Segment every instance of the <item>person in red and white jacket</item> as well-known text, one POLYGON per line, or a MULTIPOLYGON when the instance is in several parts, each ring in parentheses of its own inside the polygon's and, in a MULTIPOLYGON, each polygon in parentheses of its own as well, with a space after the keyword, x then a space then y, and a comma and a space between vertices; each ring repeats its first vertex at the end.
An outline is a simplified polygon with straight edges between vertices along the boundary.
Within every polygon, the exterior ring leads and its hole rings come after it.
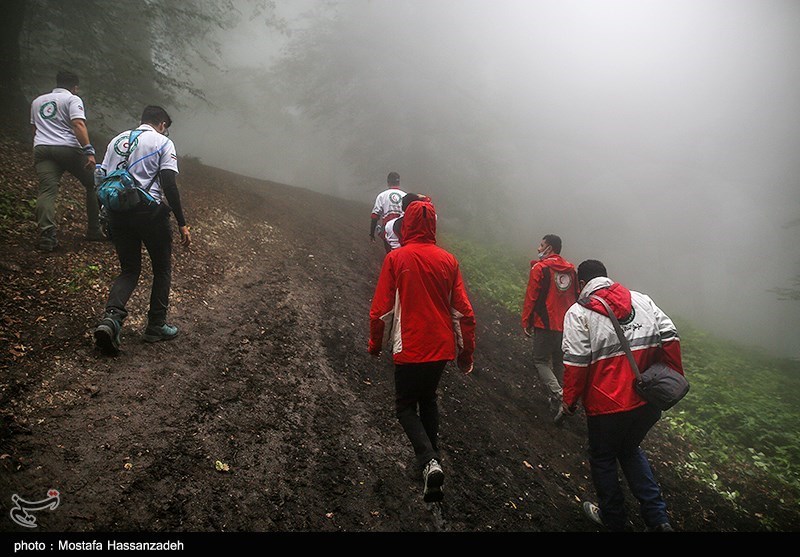
POLYGON ((389 252, 385 257, 370 309, 370 333, 368 352, 374 356, 380 356, 385 341, 392 351, 395 368, 395 407, 397 417, 411 443, 425 482, 423 498, 428 503, 442 500, 442 486, 444 479, 438 448, 439 419, 437 401, 437 387, 446 364, 453 359, 464 373, 472 372, 475 343, 475 319, 473 309, 465 288, 457 258, 436 244, 436 213, 433 204, 428 201, 414 201, 405 210, 401 247, 389 252))
POLYGON ((581 290, 579 301, 570 307, 564 318, 563 347, 565 369, 563 391, 563 412, 572 416, 580 400, 586 413, 592 479, 599 499, 598 505, 587 501, 583 509, 591 519, 613 531, 626 530, 626 517, 623 494, 618 477, 617 466, 621 467, 631 491, 640 503, 642 517, 649 531, 672 531, 662 493, 640 444, 661 416, 661 411, 641 397, 634 388, 635 374, 604 306, 590 295, 603 298, 617 317, 629 343, 637 365, 641 371, 659 361, 683 374, 679 335, 674 323, 647 295, 630 290, 608 278, 605 266, 598 260, 586 260, 578 266, 577 276, 581 290))
POLYGON ((562 388, 561 384, 564 368, 562 360, 562 335, 564 315, 569 308, 577 299, 579 289, 574 265, 561 256, 562 242, 561 238, 554 234, 547 234, 542 239, 538 248, 538 260, 531 261, 531 265, 522 314, 522 327, 525 335, 533 338, 533 362, 541 381, 547 392, 550 407, 555 423, 559 425, 563 419, 562 407, 562 388))

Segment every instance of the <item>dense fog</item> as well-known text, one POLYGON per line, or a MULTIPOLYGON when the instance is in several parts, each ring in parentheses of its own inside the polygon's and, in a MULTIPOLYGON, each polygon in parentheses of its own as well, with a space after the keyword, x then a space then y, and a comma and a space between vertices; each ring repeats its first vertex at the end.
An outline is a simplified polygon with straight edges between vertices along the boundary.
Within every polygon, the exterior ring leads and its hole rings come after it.
POLYGON ((369 203, 385 184, 386 172, 397 169, 407 190, 427 192, 437 200, 446 225, 448 208, 459 222, 479 231, 485 225, 496 242, 533 255, 541 235, 557 232, 565 241, 564 255, 577 264, 588 257, 604 260, 613 278, 649 293, 666 311, 726 336, 785 355, 800 356, 800 301, 781 300, 772 289, 788 287, 799 273, 800 151, 800 2, 772 0, 556 1, 404 1, 295 2, 281 8, 288 28, 281 34, 254 20, 225 35, 222 65, 204 74, 206 92, 216 106, 181 112, 182 146, 208 163, 369 203))
MULTIPOLYGON (((542 235, 555 232, 564 238, 564 256, 576 264, 589 257, 604 260, 613 278, 649 294, 668 314, 687 319, 714 334, 761 347, 781 356, 800 357, 800 302, 797 295, 800 266, 800 1, 784 0, 344 0, 340 2, 297 1, 270 3, 260 15, 242 9, 239 21, 190 40, 199 56, 188 72, 201 95, 184 97, 171 108, 175 122, 171 135, 182 155, 192 155, 211 165, 363 202, 365 245, 370 206, 390 171, 399 171, 403 189, 431 194, 441 216, 441 228, 486 239, 532 257, 542 235), (795 299, 781 299, 774 289, 792 289, 795 299)), ((151 57, 161 67, 170 68, 169 35, 183 31, 166 26, 151 57)))

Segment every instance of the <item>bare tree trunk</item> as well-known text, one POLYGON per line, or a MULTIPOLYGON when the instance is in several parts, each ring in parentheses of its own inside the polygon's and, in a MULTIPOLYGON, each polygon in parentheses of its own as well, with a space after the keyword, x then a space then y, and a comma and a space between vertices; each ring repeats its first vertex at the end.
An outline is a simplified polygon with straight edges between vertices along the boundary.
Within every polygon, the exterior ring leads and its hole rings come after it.
POLYGON ((27 4, 26 0, 3 0, 3 15, 0 19, 0 124, 6 131, 24 138, 28 138, 28 107, 27 102, 21 90, 20 67, 20 55, 19 40, 24 20, 27 4))

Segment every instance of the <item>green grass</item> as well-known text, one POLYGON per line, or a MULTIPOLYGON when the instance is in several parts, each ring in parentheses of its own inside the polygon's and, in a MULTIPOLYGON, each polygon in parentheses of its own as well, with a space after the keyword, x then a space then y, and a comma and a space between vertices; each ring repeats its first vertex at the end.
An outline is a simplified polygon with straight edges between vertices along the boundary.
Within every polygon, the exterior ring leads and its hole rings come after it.
POLYGON ((530 267, 530 260, 521 255, 509 254, 503 247, 487 248, 472 242, 442 234, 440 243, 458 257, 464 279, 471 291, 475 292, 494 301, 513 313, 521 314, 523 301, 526 289, 530 267))
POLYGON ((719 339, 686 323, 678 321, 684 365, 691 382, 690 394, 681 402, 679 412, 669 414, 668 420, 675 431, 688 432, 693 438, 704 440, 704 453, 713 455, 713 461, 726 465, 748 464, 762 471, 794 491, 800 492, 800 377, 800 362, 774 358, 762 352, 719 339))
MULTIPOLYGON (((738 493, 722 483, 717 472, 726 469, 734 472, 725 476, 760 475, 781 491, 775 495, 782 499, 798 501, 800 495, 800 361, 774 358, 763 352, 720 339, 673 316, 680 334, 684 366, 691 385, 690 393, 679 405, 665 413, 664 421, 672 433, 685 439, 695 448, 684 467, 692 474, 735 503, 738 493)), ((499 304, 516 316, 520 315, 528 277, 529 259, 498 247, 485 247, 470 241, 441 235, 441 244, 459 259, 464 279, 470 290, 499 304)))

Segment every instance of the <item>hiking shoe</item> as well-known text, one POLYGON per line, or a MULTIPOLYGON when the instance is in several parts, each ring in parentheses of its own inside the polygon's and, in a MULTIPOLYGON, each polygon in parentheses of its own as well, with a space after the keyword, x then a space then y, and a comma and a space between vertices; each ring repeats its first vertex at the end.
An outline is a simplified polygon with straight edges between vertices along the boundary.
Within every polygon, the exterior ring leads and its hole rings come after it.
POLYGON ((56 237, 56 227, 50 227, 40 232, 37 248, 39 251, 48 252, 55 250, 58 245, 58 241, 56 237))
POLYGON ((555 425, 560 427, 563 423, 567 415, 565 414, 562 406, 559 406, 557 411, 553 419, 553 421, 555 425))
POLYGON ((442 487, 444 480, 444 475, 441 467, 436 459, 431 459, 426 465, 423 471, 424 488, 423 497, 424 502, 429 503, 442 501, 444 497, 442 487))
POLYGON ((57 248, 58 244, 58 240, 54 237, 50 237, 42 236, 37 245, 37 250, 44 252, 52 252, 57 248))
POLYGON ((157 326, 148 325, 144 333, 143 338, 146 342, 156 342, 164 340, 170 340, 176 337, 178 333, 178 328, 164 323, 163 325, 157 326))
POLYGON ((583 504, 583 510, 587 517, 591 520, 596 524, 600 526, 605 526, 603 522, 599 507, 595 504, 586 500, 583 504))
POLYGON ((667 522, 651 527, 646 527, 646 532, 673 532, 675 531, 669 522, 667 522))
POLYGON ((96 346, 103 354, 108 355, 115 356, 119 354, 120 340, 120 325, 112 319, 108 318, 103 318, 94 331, 94 337, 96 346))

